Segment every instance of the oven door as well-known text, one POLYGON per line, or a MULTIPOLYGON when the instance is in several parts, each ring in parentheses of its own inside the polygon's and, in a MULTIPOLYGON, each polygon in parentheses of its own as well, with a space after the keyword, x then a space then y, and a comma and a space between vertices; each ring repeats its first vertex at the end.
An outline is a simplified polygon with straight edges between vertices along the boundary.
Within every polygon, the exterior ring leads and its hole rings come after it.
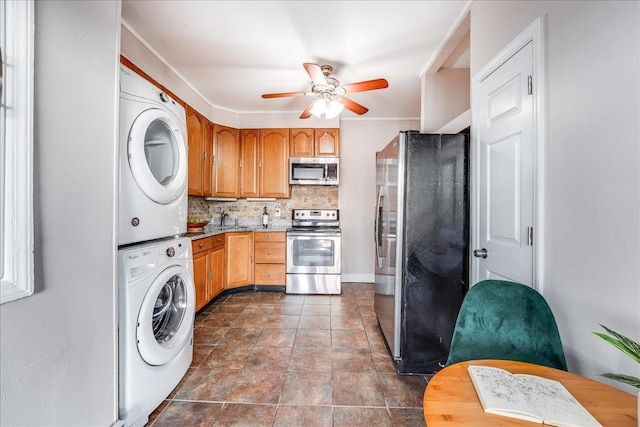
POLYGON ((340 274, 341 270, 340 257, 340 242, 341 238, 339 233, 301 232, 287 232, 287 274, 340 274))

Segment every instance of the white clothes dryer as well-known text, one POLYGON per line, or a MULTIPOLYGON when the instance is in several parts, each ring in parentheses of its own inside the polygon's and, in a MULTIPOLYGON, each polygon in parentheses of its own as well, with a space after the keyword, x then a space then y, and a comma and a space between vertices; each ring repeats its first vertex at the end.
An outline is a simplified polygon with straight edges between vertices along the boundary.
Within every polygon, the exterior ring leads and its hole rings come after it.
POLYGON ((193 328, 195 312, 195 290, 193 278, 191 243, 188 238, 170 238, 123 248, 118 251, 119 349, 119 417, 126 426, 143 426, 150 415, 174 389, 186 373, 192 361, 193 353, 193 328))
POLYGON ((125 66, 121 64, 120 81, 119 182, 119 222, 118 245, 136 243, 186 233, 187 211, 188 146, 186 130, 186 115, 184 107, 158 88, 125 66))

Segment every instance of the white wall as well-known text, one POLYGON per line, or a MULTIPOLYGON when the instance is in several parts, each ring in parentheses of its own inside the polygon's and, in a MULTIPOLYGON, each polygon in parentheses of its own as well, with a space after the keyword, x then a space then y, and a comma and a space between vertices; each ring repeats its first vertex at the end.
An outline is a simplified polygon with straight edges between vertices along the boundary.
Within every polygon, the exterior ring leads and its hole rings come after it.
POLYGON ((109 426, 117 419, 116 386, 116 331, 115 327, 116 243, 115 238, 117 89, 120 6, 119 2, 68 1, 43 2, 35 3, 35 172, 34 177, 35 207, 35 292, 33 296, 0 306, 0 424, 8 426, 24 425, 53 426, 109 426))
POLYGON ((239 128, 239 115, 235 112, 212 105, 208 102, 191 86, 175 73, 171 67, 157 56, 149 45, 130 30, 127 25, 121 25, 121 54, 151 77, 157 82, 165 87, 193 108, 215 123, 232 127, 239 128))
MULTIPOLYGON (((470 70, 465 68, 449 69, 443 68, 434 73, 426 73, 422 78, 422 109, 421 132, 426 133, 434 133, 451 121, 470 109, 470 70)), ((457 131, 464 129, 464 127, 457 131)))
POLYGON ((568 361, 569 369, 624 389, 632 390, 598 376, 604 372, 626 373, 640 377, 640 366, 591 333, 604 324, 636 339, 640 337, 640 30, 637 24, 640 18, 640 2, 584 1, 531 1, 509 2, 483 1, 473 3, 471 14, 471 74, 476 72, 540 15, 546 18, 547 76, 546 101, 547 138, 544 142, 543 196, 544 207, 542 291, 556 316, 568 361))
POLYGON ((418 130, 420 124, 419 120, 342 120, 340 125, 341 133, 340 161, 341 166, 339 206, 342 235, 342 282, 374 282, 375 245, 373 240, 376 197, 375 153, 383 148, 402 130, 418 130))

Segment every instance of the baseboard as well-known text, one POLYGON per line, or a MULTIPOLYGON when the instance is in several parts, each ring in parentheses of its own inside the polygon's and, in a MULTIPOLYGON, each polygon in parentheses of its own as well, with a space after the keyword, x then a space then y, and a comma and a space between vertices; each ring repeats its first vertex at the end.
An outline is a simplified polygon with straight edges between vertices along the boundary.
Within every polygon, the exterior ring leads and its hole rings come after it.
POLYGON ((375 274, 346 274, 342 273, 341 282, 344 283, 358 282, 363 283, 375 283, 375 274))

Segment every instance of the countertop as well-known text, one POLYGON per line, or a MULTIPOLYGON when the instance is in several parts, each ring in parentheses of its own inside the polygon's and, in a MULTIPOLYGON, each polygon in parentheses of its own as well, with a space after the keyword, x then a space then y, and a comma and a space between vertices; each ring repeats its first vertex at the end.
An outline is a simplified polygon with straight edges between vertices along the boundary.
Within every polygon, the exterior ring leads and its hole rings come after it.
POLYGON ((290 228, 290 224, 277 224, 273 225, 269 225, 267 229, 260 225, 249 225, 229 226, 221 227, 208 225, 203 232, 190 232, 184 233, 180 236, 190 238, 192 241, 201 239, 230 232, 244 232, 248 231, 261 232, 282 232, 290 228))

